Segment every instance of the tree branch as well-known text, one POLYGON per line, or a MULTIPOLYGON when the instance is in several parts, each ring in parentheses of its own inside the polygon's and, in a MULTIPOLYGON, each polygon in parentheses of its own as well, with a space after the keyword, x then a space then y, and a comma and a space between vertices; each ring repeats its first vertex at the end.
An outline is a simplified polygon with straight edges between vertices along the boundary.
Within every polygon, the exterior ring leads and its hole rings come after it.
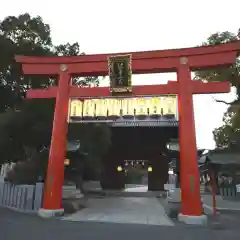
POLYGON ((220 100, 216 99, 213 97, 211 98, 215 99, 213 100, 219 103, 223 103, 227 105, 231 105, 236 102, 236 100, 229 102, 223 101, 225 100, 220 100))

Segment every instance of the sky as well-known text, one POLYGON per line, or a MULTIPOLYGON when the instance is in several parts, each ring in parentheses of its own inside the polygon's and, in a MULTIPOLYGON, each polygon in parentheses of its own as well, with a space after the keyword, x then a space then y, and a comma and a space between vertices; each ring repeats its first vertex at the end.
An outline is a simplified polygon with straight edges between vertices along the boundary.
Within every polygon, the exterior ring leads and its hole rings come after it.
MULTIPOLYGON (((109 0, 80 0, 57 1, 43 0, 39 1, 25 0, 12 0, 10 1, 4 1, 4 7, 0 9, 0 20, 10 15, 18 15, 27 12, 34 16, 39 15, 43 18, 44 22, 49 24, 51 28, 52 39, 54 44, 61 44, 67 42, 79 42, 81 50, 88 54, 101 53, 154 50, 189 47, 193 47, 202 43, 207 37, 216 32, 227 31, 236 33, 240 27, 239 20, 239 14, 240 0, 234 0, 223 1, 215 0, 180 0, 170 0, 166 1, 154 0, 138 0, 140 1, 126 0, 117 1, 109 0)), ((210 149, 215 147, 212 132, 214 128, 219 127, 222 123, 222 117, 227 107, 225 104, 218 103, 213 99, 230 100, 234 98, 234 93, 229 94, 205 95, 194 95, 194 101, 195 121, 198 147, 210 149)), ((140 75, 133 75, 133 85, 160 84, 165 83, 169 80, 176 80, 176 74, 170 73, 171 74, 140 75)))

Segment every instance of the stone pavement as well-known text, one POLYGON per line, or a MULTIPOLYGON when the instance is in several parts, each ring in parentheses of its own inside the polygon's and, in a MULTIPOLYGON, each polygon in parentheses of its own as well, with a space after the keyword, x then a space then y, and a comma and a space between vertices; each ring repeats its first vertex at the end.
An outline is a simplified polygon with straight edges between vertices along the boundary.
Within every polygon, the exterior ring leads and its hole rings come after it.
POLYGON ((63 186, 62 198, 65 199, 83 198, 84 196, 78 188, 77 190, 75 185, 73 186, 69 185, 71 186, 63 186))
POLYGON ((101 186, 99 181, 90 181, 84 183, 84 187, 85 191, 89 194, 96 194, 104 196, 114 196, 133 197, 155 197, 160 195, 163 191, 148 191, 148 185, 140 184, 127 184, 125 185, 125 189, 121 190, 102 190, 101 186))
MULTIPOLYGON (((125 184, 125 189, 122 190, 122 192, 142 192, 140 193, 148 192, 148 184, 125 184)), ((99 181, 89 181, 84 183, 84 189, 86 189, 88 191, 102 191, 101 185, 99 181)))
POLYGON ((87 207, 69 216, 61 218, 64 220, 73 221, 91 221, 100 222, 123 223, 129 223, 142 224, 157 225, 174 226, 173 222, 165 215, 165 211, 163 207, 156 198, 136 197, 105 197, 103 198, 91 198, 87 200, 87 207))
MULTIPOLYGON (((216 204, 217 210, 221 212, 226 211, 239 211, 240 213, 240 201, 234 201, 224 200, 220 197, 222 196, 217 195, 216 198, 216 204)), ((208 194, 209 195, 203 195, 203 205, 206 210, 212 211, 212 195, 208 194)))
POLYGON ((126 184, 125 187, 125 191, 128 192, 147 192, 148 190, 148 185, 142 185, 130 184, 126 184))
POLYGON ((0 240, 15 240, 13 239, 21 240, 31 239, 38 240, 77 240, 81 239, 88 240, 121 240, 125 239, 148 240, 157 240, 161 239, 165 240, 185 240, 189 239, 200 240, 210 240, 214 239, 221 240, 238 240, 240 235, 239 228, 233 229, 218 229, 220 228, 210 229, 205 227, 187 226, 176 226, 172 227, 164 226, 155 226, 136 224, 115 224, 105 223, 83 222, 77 222, 61 221, 57 219, 45 220, 39 218, 35 216, 31 216, 11 211, 11 210, 0 208, 0 240))

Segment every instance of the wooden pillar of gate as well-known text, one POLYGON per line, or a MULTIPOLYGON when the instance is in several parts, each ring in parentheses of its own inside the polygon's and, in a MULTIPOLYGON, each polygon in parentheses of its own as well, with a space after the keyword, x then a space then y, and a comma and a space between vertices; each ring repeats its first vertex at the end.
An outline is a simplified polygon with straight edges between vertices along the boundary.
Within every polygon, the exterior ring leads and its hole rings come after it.
POLYGON ((188 64, 188 58, 182 57, 180 60, 180 65, 177 72, 179 88, 179 121, 180 119, 179 126, 180 150, 180 178, 182 195, 182 207, 181 214, 185 216, 202 216, 202 207, 200 197, 200 185, 198 164, 197 159, 198 159, 197 155, 196 138, 195 127, 194 114, 191 81, 191 73, 190 68, 188 64))
POLYGON ((56 100, 52 133, 51 143, 49 157, 47 175, 45 187, 43 208, 45 211, 50 210, 59 211, 63 211, 62 206, 62 188, 64 181, 64 162, 66 151, 66 139, 68 126, 67 125, 68 109, 70 80, 70 76, 67 71, 67 66, 63 65, 61 69, 61 72, 59 76, 58 87, 58 91, 57 95, 56 100))

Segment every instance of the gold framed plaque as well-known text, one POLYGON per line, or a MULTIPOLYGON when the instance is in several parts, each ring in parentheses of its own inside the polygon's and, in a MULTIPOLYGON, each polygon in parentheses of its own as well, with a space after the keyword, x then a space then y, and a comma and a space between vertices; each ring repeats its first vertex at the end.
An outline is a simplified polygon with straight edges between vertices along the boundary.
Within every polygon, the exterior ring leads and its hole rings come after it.
POLYGON ((132 90, 132 70, 131 66, 132 62, 132 55, 120 55, 116 56, 112 56, 108 57, 108 66, 110 82, 110 92, 115 93, 124 93, 131 92, 132 90))

